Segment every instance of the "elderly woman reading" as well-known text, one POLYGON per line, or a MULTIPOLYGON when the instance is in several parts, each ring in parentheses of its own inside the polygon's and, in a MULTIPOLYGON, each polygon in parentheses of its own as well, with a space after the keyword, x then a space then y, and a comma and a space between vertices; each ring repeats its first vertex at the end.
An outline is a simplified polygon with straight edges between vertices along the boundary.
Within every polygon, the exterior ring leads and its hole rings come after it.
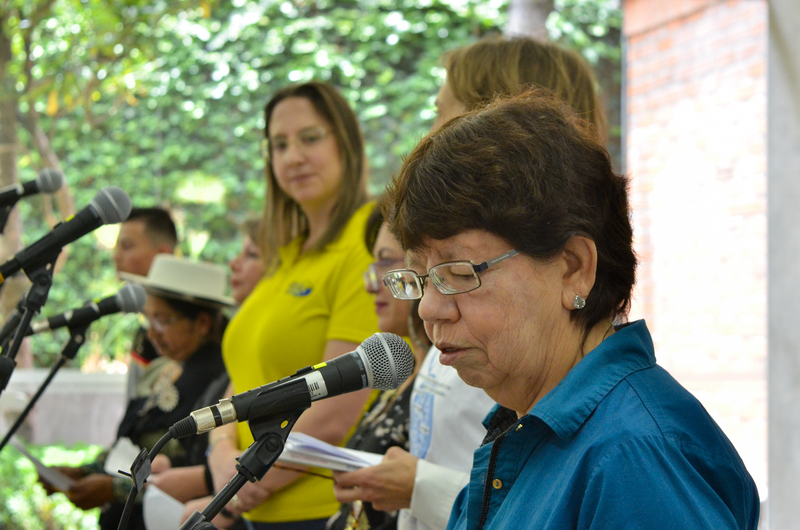
POLYGON ((652 341, 644 321, 623 324, 629 307, 636 266, 625 177, 613 173, 607 153, 569 108, 544 92, 532 91, 451 121, 419 143, 390 187, 388 215, 394 233, 407 253, 408 269, 389 271, 383 279, 397 299, 420 299, 419 312, 444 364, 454 366, 465 383, 482 388, 497 404, 485 421, 488 432, 483 445, 475 452, 470 484, 457 498, 448 529, 594 529, 617 528, 668 529, 755 529, 758 517, 758 496, 754 483, 732 445, 696 399, 656 364, 652 341))

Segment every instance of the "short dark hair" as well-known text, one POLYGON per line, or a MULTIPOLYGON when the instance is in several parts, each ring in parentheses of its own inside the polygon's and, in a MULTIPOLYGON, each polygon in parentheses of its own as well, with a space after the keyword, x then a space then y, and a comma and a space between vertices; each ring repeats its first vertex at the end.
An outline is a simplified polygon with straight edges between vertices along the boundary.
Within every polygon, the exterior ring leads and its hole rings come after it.
POLYGON ((558 255, 572 236, 584 236, 595 242, 598 255, 596 280, 584 309, 572 311, 571 318, 587 331, 604 319, 625 316, 629 310, 637 260, 632 245, 632 231, 628 199, 628 179, 613 171, 608 153, 596 140, 593 131, 570 107, 544 89, 535 89, 511 98, 497 100, 484 109, 471 112, 451 122, 422 140, 408 157, 390 186, 387 213, 393 231, 404 249, 423 249, 428 239, 442 240, 472 229, 485 230, 501 238, 521 252, 537 260, 548 261, 558 255))
POLYGON ((163 295, 157 295, 177 313, 189 320, 194 321, 198 319, 201 314, 208 314, 211 320, 212 324, 207 337, 207 341, 220 345, 223 334, 228 322, 228 320, 219 308, 212 307, 163 295))
POLYGON ((150 238, 154 245, 165 243, 169 246, 171 250, 175 249, 178 243, 177 232, 175 224, 170 214, 166 209, 158 207, 133 207, 128 218, 123 222, 139 221, 143 222, 145 234, 150 238))

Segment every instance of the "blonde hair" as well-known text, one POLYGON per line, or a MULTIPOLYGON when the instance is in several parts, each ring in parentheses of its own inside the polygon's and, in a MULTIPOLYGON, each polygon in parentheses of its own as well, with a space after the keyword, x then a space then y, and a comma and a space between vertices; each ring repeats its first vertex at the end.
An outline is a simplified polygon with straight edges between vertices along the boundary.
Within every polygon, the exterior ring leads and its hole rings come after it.
POLYGON ((581 55, 554 43, 543 43, 527 37, 492 37, 445 53, 441 58, 447 72, 447 82, 455 97, 470 110, 480 108, 499 96, 515 95, 531 87, 542 87, 551 91, 575 110, 585 120, 593 125, 599 140, 605 141, 607 122, 597 90, 597 82, 590 66, 581 55))
MULTIPOLYGON (((290 97, 301 97, 311 102, 315 109, 329 124, 335 137, 342 163, 342 181, 329 223, 323 234, 310 250, 319 251, 338 237, 356 210, 367 201, 367 168, 363 137, 357 117, 344 97, 334 87, 322 82, 312 81, 307 83, 289 86, 277 92, 265 106, 265 136, 268 140, 271 116, 277 104, 290 97)), ((279 257, 278 249, 299 236, 308 236, 308 221, 299 204, 286 194, 277 183, 271 160, 271 150, 267 155, 266 173, 267 191, 261 231, 262 235, 259 241, 268 270, 277 266, 279 257)))

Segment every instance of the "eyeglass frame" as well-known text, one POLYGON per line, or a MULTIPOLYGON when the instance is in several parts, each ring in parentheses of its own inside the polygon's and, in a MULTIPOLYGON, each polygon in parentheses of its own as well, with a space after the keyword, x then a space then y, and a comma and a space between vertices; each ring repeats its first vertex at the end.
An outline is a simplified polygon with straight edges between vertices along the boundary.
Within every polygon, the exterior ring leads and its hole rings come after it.
MULTIPOLYGON (((299 131, 293 137, 300 140, 299 146, 301 149, 306 150, 316 145, 316 143, 310 146, 304 143, 300 137, 305 133, 312 132, 319 132, 320 135, 316 142, 321 142, 331 135, 333 132, 323 125, 312 126, 307 127, 299 131)), ((261 149, 262 147, 262 156, 268 159, 271 155, 270 145, 276 141, 267 137, 262 139, 261 149)), ((286 137, 287 143, 290 138, 286 137)))
POLYGON ((164 333, 166 329, 170 327, 180 320, 188 320, 189 317, 179 314, 172 315, 166 319, 156 319, 149 317, 143 313, 139 313, 142 317, 142 326, 147 330, 153 329, 156 333, 164 333))
POLYGON ((515 249, 512 249, 493 259, 488 260, 476 265, 472 260, 457 260, 441 263, 429 269, 427 274, 421 275, 410 269, 398 269, 389 271, 384 275, 383 280, 384 285, 389 289, 393 297, 402 300, 420 300, 424 295, 424 289, 429 277, 436 288, 439 292, 445 295, 450 295, 461 294, 473 291, 481 287, 482 283, 480 273, 505 260, 521 253, 515 249), (476 279, 476 285, 470 289, 451 292, 442 291, 445 286, 436 281, 436 276, 431 276, 431 271, 440 267, 451 265, 458 264, 471 265, 473 274, 476 279), (419 297, 410 298, 405 296, 399 296, 392 287, 388 278, 391 274, 400 272, 405 273, 410 273, 414 277, 416 285, 420 293, 419 297))
POLYGON ((369 264, 367 270, 362 272, 362 277, 364 281, 365 290, 379 291, 380 285, 378 271, 381 267, 382 263, 385 266, 404 261, 403 259, 381 259, 369 264))

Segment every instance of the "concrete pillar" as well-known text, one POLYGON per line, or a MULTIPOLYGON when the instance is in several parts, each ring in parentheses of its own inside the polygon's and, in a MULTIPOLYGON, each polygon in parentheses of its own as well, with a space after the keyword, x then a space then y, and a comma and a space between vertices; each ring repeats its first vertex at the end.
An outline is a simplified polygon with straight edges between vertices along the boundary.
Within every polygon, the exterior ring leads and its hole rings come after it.
POLYGON ((773 529, 800 528, 800 49, 797 45, 797 37, 800 33, 800 4, 795 0, 769 0, 768 82, 768 374, 769 527, 773 529))

